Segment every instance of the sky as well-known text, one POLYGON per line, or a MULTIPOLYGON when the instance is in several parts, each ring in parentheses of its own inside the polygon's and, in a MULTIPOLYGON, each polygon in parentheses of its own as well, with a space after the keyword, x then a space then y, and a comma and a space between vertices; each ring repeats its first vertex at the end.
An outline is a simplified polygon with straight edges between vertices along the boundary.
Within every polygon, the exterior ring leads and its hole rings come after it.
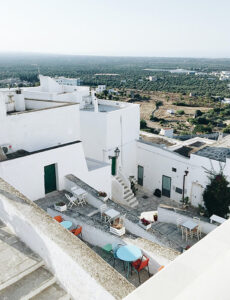
POLYGON ((25 52, 90 55, 127 56, 195 57, 230 57, 230 0, 96 0, 0 0, 0 52, 25 52))

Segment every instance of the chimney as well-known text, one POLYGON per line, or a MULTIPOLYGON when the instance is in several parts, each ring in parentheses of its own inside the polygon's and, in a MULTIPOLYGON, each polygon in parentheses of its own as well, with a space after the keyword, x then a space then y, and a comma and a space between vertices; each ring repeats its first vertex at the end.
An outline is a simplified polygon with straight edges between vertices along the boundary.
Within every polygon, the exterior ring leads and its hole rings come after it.
POLYGON ((25 111, 26 107, 25 109, 25 102, 24 95, 23 95, 21 90, 19 89, 18 89, 14 92, 16 92, 14 96, 15 106, 15 110, 18 111, 25 111))

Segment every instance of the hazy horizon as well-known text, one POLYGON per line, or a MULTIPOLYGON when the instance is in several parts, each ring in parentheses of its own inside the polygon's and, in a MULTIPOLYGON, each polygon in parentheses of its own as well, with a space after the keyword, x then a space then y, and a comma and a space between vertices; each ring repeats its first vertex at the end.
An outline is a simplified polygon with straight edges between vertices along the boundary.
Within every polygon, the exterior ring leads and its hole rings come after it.
POLYGON ((68 0, 64 2, 60 0, 42 0, 38 1, 22 0, 9 0, 0 3, 0 37, 2 42, 0 46, 0 52, 70 55, 97 56, 137 57, 204 58, 230 58, 230 45, 228 31, 230 27, 230 19, 228 15, 230 10, 230 2, 226 0, 195 0, 191 3, 183 0, 164 0, 160 2, 156 0, 117 0, 116 2, 108 0, 68 0))

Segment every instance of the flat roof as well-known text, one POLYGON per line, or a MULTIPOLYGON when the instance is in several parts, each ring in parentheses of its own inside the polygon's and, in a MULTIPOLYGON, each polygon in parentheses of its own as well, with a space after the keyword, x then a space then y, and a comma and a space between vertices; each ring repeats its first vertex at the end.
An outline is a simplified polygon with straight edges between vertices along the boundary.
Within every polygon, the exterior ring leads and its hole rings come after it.
POLYGON ((219 161, 224 162, 226 162, 226 158, 230 156, 230 150, 229 148, 221 147, 212 147, 208 146, 201 149, 194 153, 196 155, 206 157, 210 159, 219 161))
POLYGON ((27 156, 35 154, 42 152, 48 151, 59 148, 82 142, 80 140, 76 140, 78 141, 75 141, 67 143, 60 145, 58 145, 42 149, 30 152, 23 149, 17 151, 12 153, 6 154, 7 160, 0 161, 0 163, 9 160, 16 159, 18 158, 27 156))

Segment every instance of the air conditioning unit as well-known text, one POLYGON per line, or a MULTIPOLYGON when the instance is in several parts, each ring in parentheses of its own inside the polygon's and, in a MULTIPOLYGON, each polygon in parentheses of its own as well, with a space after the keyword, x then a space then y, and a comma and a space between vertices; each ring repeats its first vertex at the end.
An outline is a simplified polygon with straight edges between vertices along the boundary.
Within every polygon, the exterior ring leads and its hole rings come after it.
POLYGON ((0 145, 1 148, 5 154, 8 154, 13 152, 12 147, 12 145, 8 144, 3 144, 5 145, 0 145))

